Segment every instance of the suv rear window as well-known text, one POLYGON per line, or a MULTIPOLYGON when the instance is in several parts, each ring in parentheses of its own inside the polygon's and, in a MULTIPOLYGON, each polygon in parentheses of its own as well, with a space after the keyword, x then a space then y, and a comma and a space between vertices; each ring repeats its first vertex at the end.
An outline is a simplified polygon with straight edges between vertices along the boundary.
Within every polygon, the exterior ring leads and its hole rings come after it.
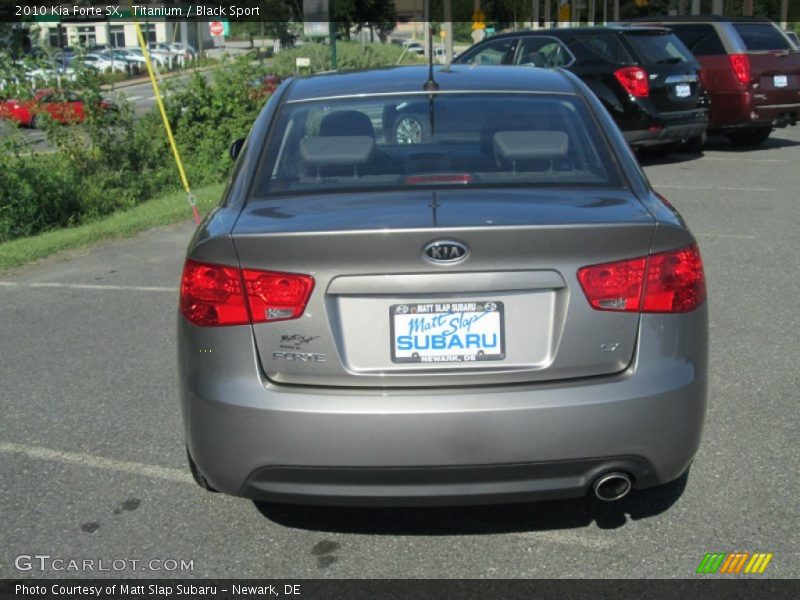
POLYGON ((645 65, 664 64, 675 64, 685 62, 691 62, 695 59, 678 37, 671 33, 667 34, 630 32, 625 36, 628 41, 645 65))
POLYGON ((579 97, 543 94, 445 93, 432 96, 420 94, 286 103, 273 126, 265 159, 262 163, 257 195, 372 189, 407 189, 413 186, 610 186, 619 187, 621 180, 610 151, 583 101, 579 97))
POLYGON ((632 58, 616 34, 593 33, 589 35, 583 35, 577 36, 568 43, 568 48, 576 57, 580 64, 602 63, 607 62, 613 64, 622 64, 631 62, 632 58))
POLYGON ((739 34, 748 50, 753 51, 786 50, 791 50, 793 49, 790 43, 772 24, 766 23, 737 23, 733 25, 739 34))
POLYGON ((724 46, 714 26, 709 24, 667 24, 695 56, 723 55, 727 54, 724 46))

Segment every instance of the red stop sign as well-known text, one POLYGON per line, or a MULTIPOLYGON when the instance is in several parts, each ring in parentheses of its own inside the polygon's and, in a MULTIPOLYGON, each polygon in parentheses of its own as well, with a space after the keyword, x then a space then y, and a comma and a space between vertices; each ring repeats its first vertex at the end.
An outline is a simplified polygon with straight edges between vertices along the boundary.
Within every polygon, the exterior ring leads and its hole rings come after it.
POLYGON ((209 29, 212 36, 222 36, 224 31, 224 26, 222 22, 218 21, 214 21, 209 23, 209 29))

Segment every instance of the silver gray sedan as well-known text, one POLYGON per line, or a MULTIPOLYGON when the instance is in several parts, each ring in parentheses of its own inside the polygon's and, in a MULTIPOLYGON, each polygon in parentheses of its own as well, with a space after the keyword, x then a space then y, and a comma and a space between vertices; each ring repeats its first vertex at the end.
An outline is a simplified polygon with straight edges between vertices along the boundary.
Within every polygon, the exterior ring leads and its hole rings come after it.
POLYGON ((653 190, 612 120, 585 84, 568 72, 526 68, 453 66, 446 68, 405 67, 291 79, 279 85, 247 136, 230 147, 237 162, 221 203, 201 225, 189 247, 182 278, 178 324, 179 380, 189 462, 197 483, 208 489, 265 501, 349 505, 414 505, 488 503, 590 495, 608 501, 684 477, 699 445, 706 406, 707 358, 707 305, 702 260, 695 240, 678 212, 653 190))

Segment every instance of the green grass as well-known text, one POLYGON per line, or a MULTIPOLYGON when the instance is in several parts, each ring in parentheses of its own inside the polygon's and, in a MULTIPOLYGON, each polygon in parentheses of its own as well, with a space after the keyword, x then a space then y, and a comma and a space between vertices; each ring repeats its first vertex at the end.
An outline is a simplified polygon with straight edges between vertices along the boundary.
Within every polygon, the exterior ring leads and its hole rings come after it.
MULTIPOLYGON (((193 218, 184 192, 174 192, 145 202, 129 210, 117 212, 107 217, 78 226, 46 232, 32 237, 18 239, 0 244, 0 272, 66 250, 86 246, 108 238, 129 236, 152 227, 169 224, 193 218)), ((224 186, 223 184, 215 184, 193 190, 201 215, 205 214, 219 202, 224 186)))

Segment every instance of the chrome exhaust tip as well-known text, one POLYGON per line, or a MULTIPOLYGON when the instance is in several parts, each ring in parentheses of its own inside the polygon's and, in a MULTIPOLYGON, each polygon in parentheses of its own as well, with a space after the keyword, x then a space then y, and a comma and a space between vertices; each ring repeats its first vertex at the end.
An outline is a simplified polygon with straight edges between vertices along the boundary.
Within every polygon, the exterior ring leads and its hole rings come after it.
POLYGON ((610 472, 600 477, 594 482, 593 487, 594 494, 599 500, 606 501, 614 501, 619 500, 626 496, 632 488, 632 483, 630 477, 625 472, 610 472))

